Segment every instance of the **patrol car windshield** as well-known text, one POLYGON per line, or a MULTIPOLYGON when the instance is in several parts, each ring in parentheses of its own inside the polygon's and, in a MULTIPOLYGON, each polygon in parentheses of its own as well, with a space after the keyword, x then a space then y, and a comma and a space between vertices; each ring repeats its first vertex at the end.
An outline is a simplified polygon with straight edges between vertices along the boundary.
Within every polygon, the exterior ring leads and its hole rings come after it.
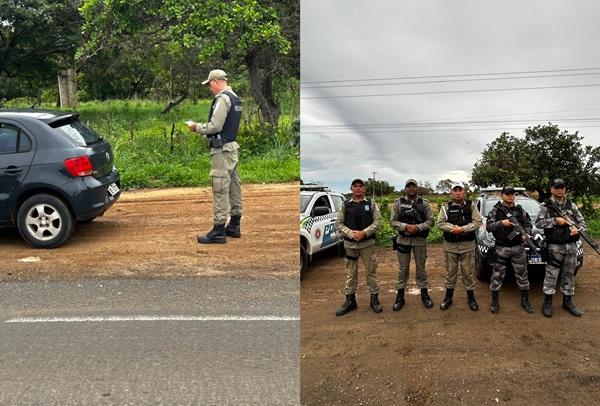
MULTIPOLYGON (((515 201, 515 203, 521 205, 527 212, 534 222, 539 211, 540 205, 537 201, 531 198, 526 197, 522 196, 518 196, 515 201)), ((482 213, 481 212, 482 216, 486 216, 496 203, 499 199, 491 198, 485 201, 482 213)))
POLYGON ((301 213, 305 211, 312 197, 311 195, 301 195, 300 198, 301 198, 300 203, 300 211, 301 213))

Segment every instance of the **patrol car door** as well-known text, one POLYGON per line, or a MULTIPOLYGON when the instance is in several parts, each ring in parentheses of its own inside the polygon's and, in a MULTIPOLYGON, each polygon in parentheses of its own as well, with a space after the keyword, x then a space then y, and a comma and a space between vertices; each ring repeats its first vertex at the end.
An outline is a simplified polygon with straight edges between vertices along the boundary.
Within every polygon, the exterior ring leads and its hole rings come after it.
POLYGON ((313 205, 311 211, 311 216, 313 219, 313 223, 310 231, 313 244, 313 253, 319 251, 328 247, 335 243, 335 240, 332 240, 335 234, 335 223, 337 214, 333 209, 332 203, 326 194, 318 196, 313 205))
POLYGON ((25 132, 15 125, 7 122, 0 122, 0 221, 6 221, 10 220, 11 214, 9 208, 9 203, 13 191, 21 185, 29 170, 35 151, 31 138, 25 132))

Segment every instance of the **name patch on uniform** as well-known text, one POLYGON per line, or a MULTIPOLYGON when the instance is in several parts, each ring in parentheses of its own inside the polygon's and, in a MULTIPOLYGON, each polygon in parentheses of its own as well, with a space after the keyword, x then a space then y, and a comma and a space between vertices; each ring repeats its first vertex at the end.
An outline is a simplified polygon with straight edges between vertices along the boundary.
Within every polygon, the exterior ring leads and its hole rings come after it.
POLYGON ((242 111, 242 106, 238 105, 236 105, 235 107, 234 105, 234 110, 237 111, 242 111))
POLYGON ((365 211, 370 211, 370 206, 371 205, 367 204, 365 206, 365 211))

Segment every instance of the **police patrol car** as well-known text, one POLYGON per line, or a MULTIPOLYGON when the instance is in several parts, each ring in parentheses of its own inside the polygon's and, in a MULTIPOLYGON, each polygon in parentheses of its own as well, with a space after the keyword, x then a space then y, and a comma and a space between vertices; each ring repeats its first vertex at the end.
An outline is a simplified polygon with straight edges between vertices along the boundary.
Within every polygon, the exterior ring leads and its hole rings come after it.
POLYGON ((337 234, 335 226, 337 215, 345 200, 344 195, 330 191, 327 187, 320 185, 314 185, 307 184, 301 185, 300 198, 300 250, 301 272, 306 270, 314 254, 323 250, 336 246, 341 250, 343 246, 343 239, 337 234))

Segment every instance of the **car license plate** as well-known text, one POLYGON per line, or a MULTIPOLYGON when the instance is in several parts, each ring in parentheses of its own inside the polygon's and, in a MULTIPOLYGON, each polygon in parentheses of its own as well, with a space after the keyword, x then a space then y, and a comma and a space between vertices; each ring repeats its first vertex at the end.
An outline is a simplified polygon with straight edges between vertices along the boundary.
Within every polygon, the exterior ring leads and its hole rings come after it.
POLYGON ((528 263, 531 264, 542 264, 544 263, 540 255, 535 255, 535 254, 533 255, 529 255, 528 259, 528 263))
POLYGON ((110 196, 115 196, 116 194, 120 192, 120 188, 114 183, 113 183, 108 186, 108 192, 112 195, 110 196))

